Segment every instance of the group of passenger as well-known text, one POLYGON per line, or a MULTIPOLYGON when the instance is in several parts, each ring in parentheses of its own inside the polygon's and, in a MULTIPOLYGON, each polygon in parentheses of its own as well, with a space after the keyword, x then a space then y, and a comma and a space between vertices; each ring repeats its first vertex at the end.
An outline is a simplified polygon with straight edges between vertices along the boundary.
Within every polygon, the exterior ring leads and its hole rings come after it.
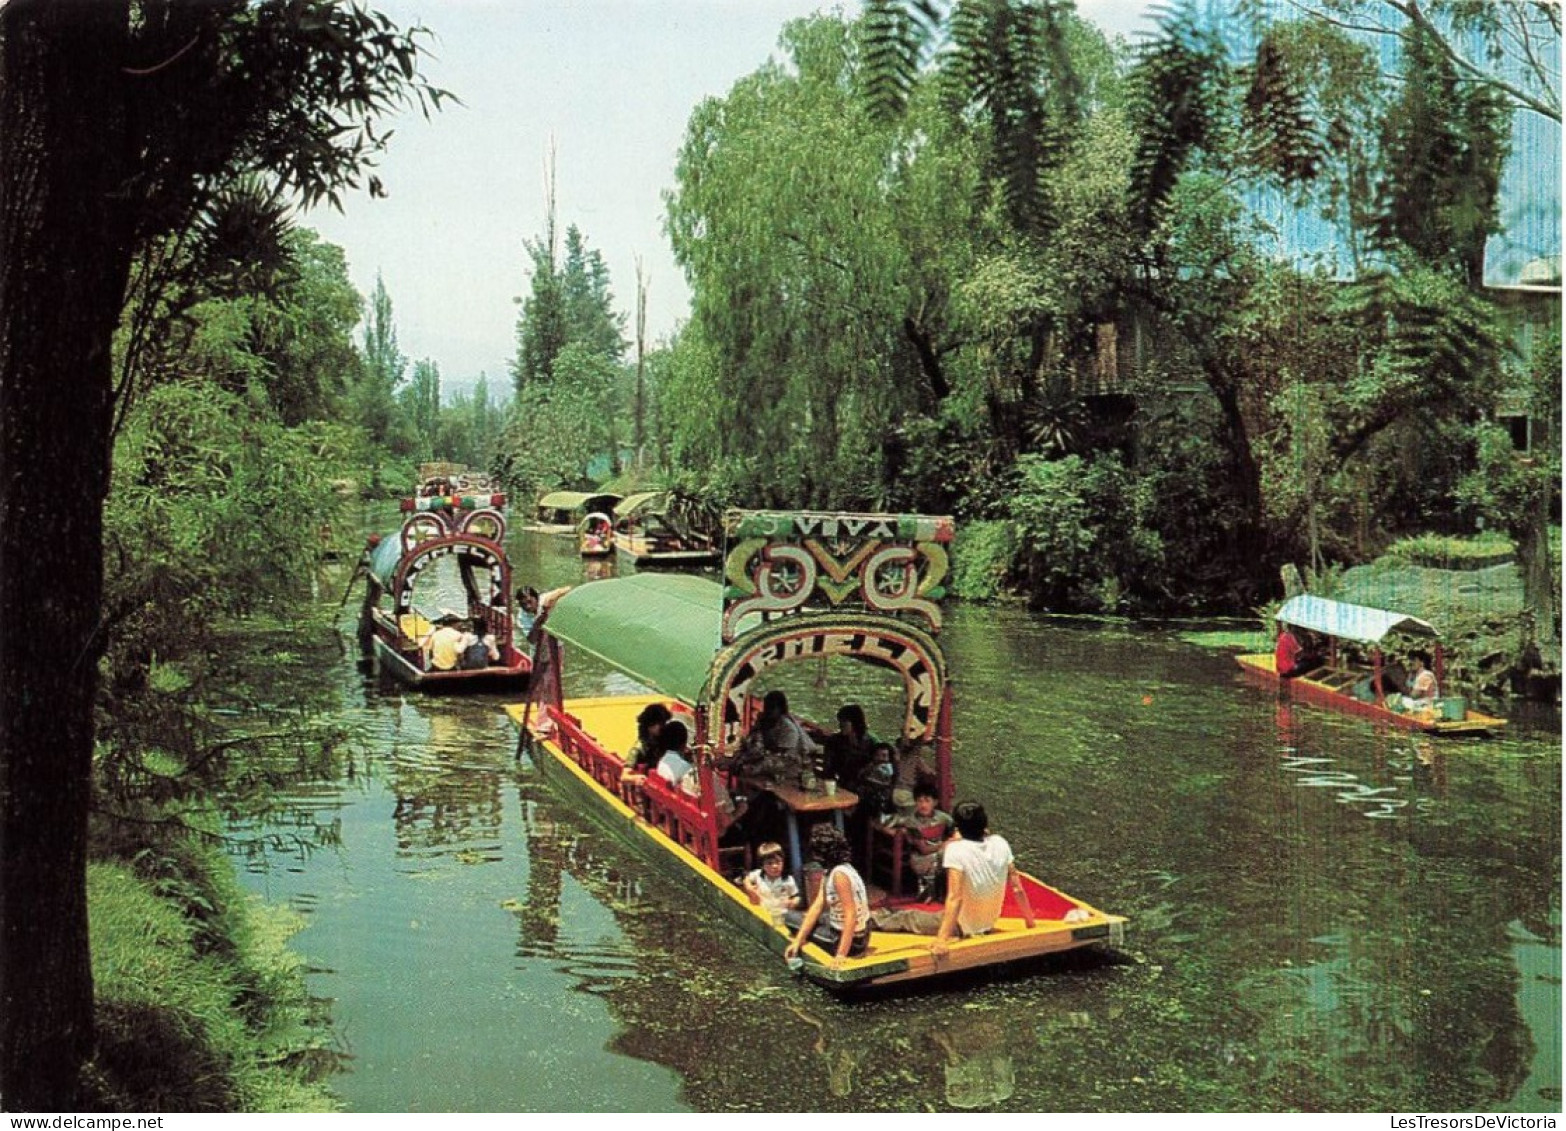
POLYGON ((442 671, 483 669, 499 662, 501 657, 498 643, 494 635, 489 631, 484 617, 477 616, 469 618, 453 618, 435 627, 424 640, 421 651, 426 670, 442 671))
MULTIPOLYGON (((872 930, 933 936, 930 952, 938 959, 946 956, 953 941, 991 932, 1003 909, 1009 888, 1026 927, 1033 928, 1036 918, 1007 840, 989 830, 987 813, 980 803, 966 800, 954 807, 952 836, 938 850, 939 865, 946 877, 946 892, 940 912, 920 906, 871 912, 866 884, 853 863, 846 835, 829 823, 817 825, 810 834, 810 853, 826 872, 811 905, 802 912, 787 910, 782 918, 793 934, 784 957, 793 962, 808 941, 828 951, 833 968, 866 952, 872 930)), ((1067 920, 1080 912, 1074 908, 1067 920)))
MULTIPOLYGON (((652 703, 643 708, 637 718, 637 739, 627 756, 621 782, 642 784, 651 776, 658 776, 668 785, 693 798, 702 797, 701 776, 690 748, 691 733, 685 723, 675 718, 669 708, 661 703, 652 703)), ((712 782, 716 810, 720 819, 720 832, 726 830, 740 814, 742 807, 737 805, 720 777, 714 775, 712 782)))
MULTIPOLYGON (((1430 655, 1423 650, 1410 654, 1408 670, 1396 664, 1389 665, 1380 672, 1380 693, 1391 708, 1403 711, 1424 711, 1434 709, 1440 693, 1436 675, 1430 668, 1430 655)), ((1274 658, 1276 672, 1282 679, 1296 679, 1327 663, 1318 641, 1302 629, 1298 635, 1291 626, 1281 623, 1275 644, 1274 658)), ((1362 701, 1374 701, 1378 695, 1374 676, 1368 675, 1351 687, 1351 693, 1362 701)))

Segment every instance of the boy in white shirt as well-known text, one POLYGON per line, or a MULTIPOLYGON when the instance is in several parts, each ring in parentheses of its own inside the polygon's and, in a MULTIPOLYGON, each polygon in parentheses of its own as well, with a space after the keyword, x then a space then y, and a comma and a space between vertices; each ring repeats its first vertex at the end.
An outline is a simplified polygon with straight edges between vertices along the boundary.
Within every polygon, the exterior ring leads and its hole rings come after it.
POLYGON ((760 906, 777 916, 799 906, 799 891, 794 877, 785 873, 783 848, 775 842, 765 842, 758 847, 757 854, 760 866, 745 875, 742 885, 753 905, 760 906))

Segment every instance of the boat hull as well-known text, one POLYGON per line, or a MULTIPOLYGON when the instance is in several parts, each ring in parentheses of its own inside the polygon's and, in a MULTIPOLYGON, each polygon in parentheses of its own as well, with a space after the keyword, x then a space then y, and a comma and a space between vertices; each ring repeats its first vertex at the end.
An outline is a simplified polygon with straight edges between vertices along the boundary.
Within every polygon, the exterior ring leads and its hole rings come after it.
POLYGON ((1378 703, 1365 701, 1308 677, 1285 679, 1278 676, 1272 653, 1238 655, 1237 661, 1247 681, 1257 686, 1273 690, 1293 700, 1313 704, 1348 715, 1375 720, 1401 729, 1442 736, 1485 735, 1506 725, 1506 720, 1468 709, 1463 720, 1446 720, 1427 714, 1394 711, 1378 703))
POLYGON ((374 650, 379 670, 394 677, 400 682, 423 692, 435 694, 451 694, 509 692, 526 689, 529 683, 531 664, 527 657, 517 655, 512 663, 480 669, 442 671, 424 671, 378 632, 374 638, 374 650))
POLYGON ((617 538, 615 550, 618 555, 641 569, 664 568, 696 568, 716 566, 721 558, 717 550, 657 551, 620 544, 617 538))
MULTIPOLYGON (((873 931, 868 952, 834 969, 826 953, 812 943, 803 948, 801 975, 833 991, 843 992, 916 981, 1031 959, 1076 948, 1123 943, 1125 918, 1105 914, 1028 876, 1023 879, 1037 898, 1048 898, 1058 905, 1081 909, 1088 917, 1079 923, 1040 919, 1034 928, 1026 928, 1019 919, 1003 917, 989 935, 955 941, 946 956, 938 960, 931 954, 929 937, 873 931)), ((541 737, 531 724, 524 725, 525 706, 520 704, 505 708, 522 733, 519 741, 540 774, 555 790, 619 838, 674 871, 716 912, 780 957, 788 947, 792 936, 763 910, 751 904, 739 887, 642 818, 624 800, 607 790, 550 738, 541 737)), ((662 701, 660 697, 617 697, 629 719, 648 702, 662 701)), ((580 707, 602 707, 608 700, 568 701, 564 710, 573 716, 580 707)))

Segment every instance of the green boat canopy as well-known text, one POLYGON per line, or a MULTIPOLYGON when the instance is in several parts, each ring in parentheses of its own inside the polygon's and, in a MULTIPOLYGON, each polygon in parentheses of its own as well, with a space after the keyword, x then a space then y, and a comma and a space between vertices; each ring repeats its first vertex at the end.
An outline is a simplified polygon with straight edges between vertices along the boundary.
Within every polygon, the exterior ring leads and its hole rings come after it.
POLYGON ((548 613, 544 629, 557 639, 594 655, 654 689, 695 707, 720 644, 722 585, 709 579, 677 574, 638 574, 627 577, 586 583, 561 596, 548 613))
POLYGON ((653 502, 665 496, 668 492, 660 491, 652 491, 633 494, 624 498, 614 507, 615 517, 626 517, 648 508, 653 502))
POLYGON ((1416 635, 1434 637, 1439 633, 1427 622, 1407 614, 1335 601, 1307 594, 1290 598, 1275 616, 1280 622, 1330 636, 1366 644, 1378 644, 1389 632, 1398 631, 1416 635))
POLYGON ((368 568, 371 575, 383 588, 389 588, 392 584, 396 569, 402 555, 400 536, 396 531, 383 536, 374 548, 369 552, 368 568))
POLYGON ((544 509, 567 510, 573 510, 581 507, 589 500, 600 496, 589 492, 567 491, 556 491, 548 494, 539 499, 537 506, 544 509))

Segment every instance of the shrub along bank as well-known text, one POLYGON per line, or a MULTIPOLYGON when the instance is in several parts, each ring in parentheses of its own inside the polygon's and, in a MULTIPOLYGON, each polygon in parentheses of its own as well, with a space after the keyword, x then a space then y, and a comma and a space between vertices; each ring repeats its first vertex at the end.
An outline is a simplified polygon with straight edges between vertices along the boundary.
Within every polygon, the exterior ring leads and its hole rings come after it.
POLYGON ((293 912, 264 904, 242 892, 224 855, 190 836, 156 857, 144 851, 134 861, 102 860, 89 865, 88 893, 97 1032, 97 1053, 83 1076, 88 1110, 215 1112, 324 1112, 336 1109, 323 1080, 334 1065, 323 1014, 305 993, 300 960, 284 943, 303 924, 293 912))

